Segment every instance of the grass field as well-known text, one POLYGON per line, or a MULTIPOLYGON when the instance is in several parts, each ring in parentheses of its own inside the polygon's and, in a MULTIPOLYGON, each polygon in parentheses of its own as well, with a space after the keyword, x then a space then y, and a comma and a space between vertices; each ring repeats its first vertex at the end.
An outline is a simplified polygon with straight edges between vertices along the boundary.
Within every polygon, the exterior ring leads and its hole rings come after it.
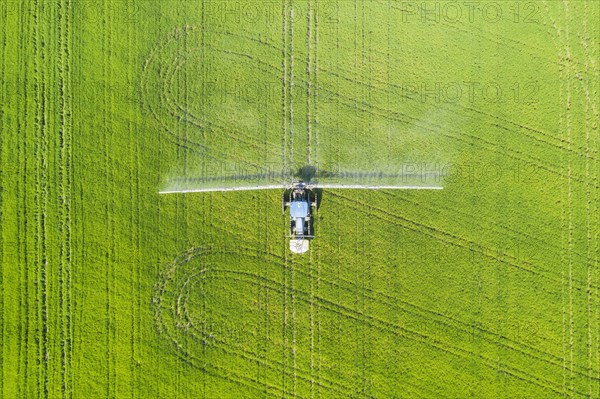
POLYGON ((600 174, 599 93, 600 1, 481 1, 471 2, 365 0, 200 1, 155 1, 1 0, 0 5, 0 168, 1 267, 0 398, 17 398, 478 398, 503 399, 600 398, 600 174), (325 191, 309 254, 292 257, 285 236, 288 221, 281 211, 281 192, 275 191, 158 196, 165 179, 175 176, 242 176, 267 170, 295 170, 310 163, 328 169, 377 170, 401 166, 414 172, 445 175, 443 191, 325 191))

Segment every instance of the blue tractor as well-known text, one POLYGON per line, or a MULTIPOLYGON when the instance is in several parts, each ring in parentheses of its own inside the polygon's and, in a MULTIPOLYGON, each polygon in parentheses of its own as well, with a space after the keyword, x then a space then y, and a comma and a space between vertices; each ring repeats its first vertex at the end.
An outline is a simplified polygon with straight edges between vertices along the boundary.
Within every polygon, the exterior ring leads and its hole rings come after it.
POLYGON ((302 183, 296 183, 291 190, 284 192, 283 203, 283 211, 285 212, 286 208, 290 208, 290 249, 292 253, 303 254, 309 250, 309 239, 314 238, 314 234, 311 213, 311 208, 317 209, 317 200, 315 195, 302 183))

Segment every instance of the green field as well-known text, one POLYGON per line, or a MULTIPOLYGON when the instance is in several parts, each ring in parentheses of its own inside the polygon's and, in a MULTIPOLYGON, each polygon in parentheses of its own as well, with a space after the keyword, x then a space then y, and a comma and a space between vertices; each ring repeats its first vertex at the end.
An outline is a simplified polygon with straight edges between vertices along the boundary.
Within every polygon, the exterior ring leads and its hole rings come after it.
POLYGON ((600 141, 599 126, 600 1, 394 1, 390 0, 158 1, 0 0, 0 321, 0 398, 335 398, 475 398, 506 399, 600 398, 600 141), (325 169, 373 171, 401 167, 414 172, 444 176, 442 191, 324 190, 315 224, 317 236, 306 256, 291 255, 286 237, 289 218, 281 212, 281 191, 158 195, 166 180, 178 176, 244 176, 267 171, 292 171, 309 164, 325 169))

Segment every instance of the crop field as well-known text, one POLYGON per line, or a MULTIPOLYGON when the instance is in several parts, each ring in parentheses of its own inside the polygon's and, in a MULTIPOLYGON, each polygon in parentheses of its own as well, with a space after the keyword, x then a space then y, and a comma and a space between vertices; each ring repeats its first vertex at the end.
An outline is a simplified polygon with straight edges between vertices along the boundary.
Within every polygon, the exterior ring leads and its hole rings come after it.
POLYGON ((600 398, 600 69, 600 1, 489 1, 297 0, 260 1, 174 0, 85 1, 81 0, 0 0, 0 398, 207 398, 383 398, 521 399, 600 398), (158 195, 172 178, 215 179, 242 184, 255 176, 294 172, 307 165, 328 171, 362 171, 373 176, 392 170, 445 187, 441 190, 323 190, 315 220, 316 237, 306 255, 291 254, 289 247, 289 215, 282 213, 282 190, 158 195))

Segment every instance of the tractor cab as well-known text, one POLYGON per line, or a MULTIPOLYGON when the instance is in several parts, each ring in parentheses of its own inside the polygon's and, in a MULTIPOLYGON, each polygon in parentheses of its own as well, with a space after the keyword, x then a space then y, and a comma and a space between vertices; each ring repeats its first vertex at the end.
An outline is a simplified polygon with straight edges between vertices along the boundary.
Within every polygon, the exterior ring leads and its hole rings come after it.
POLYGON ((291 191, 284 193, 283 206, 283 210, 289 207, 290 211, 290 249, 292 253, 302 254, 308 251, 309 247, 309 243, 308 239, 314 238, 313 233, 311 215, 311 207, 316 207, 316 200, 313 200, 311 191, 298 184, 291 191))

